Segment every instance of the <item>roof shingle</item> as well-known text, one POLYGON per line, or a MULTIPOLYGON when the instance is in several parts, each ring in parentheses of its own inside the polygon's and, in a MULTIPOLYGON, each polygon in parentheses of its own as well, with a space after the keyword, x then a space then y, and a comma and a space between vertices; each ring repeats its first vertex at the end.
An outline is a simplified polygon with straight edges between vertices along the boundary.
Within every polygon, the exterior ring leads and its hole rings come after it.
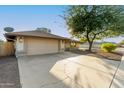
POLYGON ((5 33, 5 36, 30 36, 39 37, 48 38, 61 39, 70 39, 68 38, 56 35, 49 33, 41 31, 35 30, 31 30, 33 31, 29 31, 15 32, 5 33))

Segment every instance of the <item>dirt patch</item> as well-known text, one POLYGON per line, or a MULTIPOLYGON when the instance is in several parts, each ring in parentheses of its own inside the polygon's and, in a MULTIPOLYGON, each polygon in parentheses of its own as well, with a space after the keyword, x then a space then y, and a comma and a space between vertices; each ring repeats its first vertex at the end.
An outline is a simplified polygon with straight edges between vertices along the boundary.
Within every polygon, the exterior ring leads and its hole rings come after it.
POLYGON ((110 53, 99 50, 93 50, 92 52, 85 50, 71 50, 71 52, 84 55, 92 56, 100 58, 103 58, 111 60, 121 61, 122 55, 124 54, 117 52, 112 52, 110 53))
POLYGON ((11 56, 7 57, 0 57, 0 88, 20 88, 21 87, 19 73, 17 60, 15 56, 11 56))

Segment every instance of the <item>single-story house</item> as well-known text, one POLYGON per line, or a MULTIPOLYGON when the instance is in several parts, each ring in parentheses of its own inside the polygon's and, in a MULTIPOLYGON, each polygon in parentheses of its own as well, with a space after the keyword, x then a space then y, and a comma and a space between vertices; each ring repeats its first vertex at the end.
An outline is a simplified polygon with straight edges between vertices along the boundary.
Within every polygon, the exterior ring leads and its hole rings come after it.
POLYGON ((45 54, 54 53, 61 52, 66 50, 66 48, 70 47, 72 43, 75 44, 76 47, 78 47, 80 43, 79 41, 69 39, 69 38, 64 37, 52 34, 50 32, 46 32, 39 30, 31 30, 33 31, 29 31, 13 32, 5 33, 5 36, 8 42, 13 42, 15 46, 15 55, 17 56, 30 55, 45 54))

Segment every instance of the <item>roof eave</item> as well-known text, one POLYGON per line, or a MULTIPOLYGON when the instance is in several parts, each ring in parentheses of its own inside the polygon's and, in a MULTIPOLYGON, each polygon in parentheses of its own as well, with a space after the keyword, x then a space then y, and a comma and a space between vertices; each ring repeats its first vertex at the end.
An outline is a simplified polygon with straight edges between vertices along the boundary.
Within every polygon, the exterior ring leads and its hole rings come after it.
POLYGON ((7 39, 7 36, 12 36, 16 37, 19 36, 30 37, 34 37, 47 38, 56 39, 69 40, 68 38, 59 38, 49 37, 45 37, 41 36, 43 37, 39 36, 27 35, 19 35, 10 33, 9 35, 9 33, 5 33, 4 35, 7 39))

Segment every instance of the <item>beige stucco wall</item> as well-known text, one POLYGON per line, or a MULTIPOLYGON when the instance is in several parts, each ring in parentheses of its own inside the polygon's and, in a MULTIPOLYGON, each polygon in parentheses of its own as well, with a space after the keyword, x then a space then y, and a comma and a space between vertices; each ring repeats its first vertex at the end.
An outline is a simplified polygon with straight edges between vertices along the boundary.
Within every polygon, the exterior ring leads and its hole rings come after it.
POLYGON ((60 44, 59 48, 60 52, 63 52, 65 49, 65 40, 60 40, 59 44, 60 44))
POLYGON ((16 52, 24 52, 24 37, 18 37, 17 36, 15 45, 16 49, 16 52))
POLYGON ((76 48, 79 48, 80 47, 80 43, 76 43, 76 48))
MULTIPOLYGON (((65 51, 65 49, 69 48, 71 44, 72 43, 68 40, 52 39, 48 38, 32 37, 21 37, 22 40, 23 38, 22 42, 23 40, 23 44, 19 44, 19 41, 18 41, 20 37, 18 36, 16 40, 16 56, 31 55, 45 54, 54 53, 61 52, 65 51), (23 49, 19 48, 23 46, 23 49), (22 49, 21 50, 21 51, 18 50, 22 49)), ((77 42, 76 47, 79 47, 79 45, 77 42)))
POLYGON ((71 42, 70 41, 66 41, 65 44, 65 48, 69 48, 71 44, 71 42))
POLYGON ((23 37, 18 36, 17 38, 16 36, 15 45, 15 52, 16 56, 20 56, 26 54, 26 51, 25 48, 26 50, 25 46, 26 48, 25 43, 25 38, 23 37))

